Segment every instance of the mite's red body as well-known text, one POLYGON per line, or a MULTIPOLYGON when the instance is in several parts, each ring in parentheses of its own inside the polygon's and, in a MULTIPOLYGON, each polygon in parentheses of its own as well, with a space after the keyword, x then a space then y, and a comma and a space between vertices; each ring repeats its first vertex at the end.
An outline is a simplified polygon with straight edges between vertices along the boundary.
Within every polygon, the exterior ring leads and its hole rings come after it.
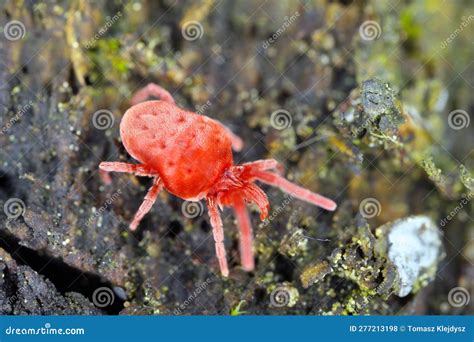
POLYGON ((225 129, 217 122, 205 116, 183 110, 173 104, 161 101, 147 101, 131 107, 125 114, 121 122, 120 128, 123 144, 132 157, 151 168, 159 174, 165 188, 174 195, 187 200, 195 200, 203 198, 208 190, 213 186, 226 169, 232 166, 232 158, 231 141, 225 129))
POLYGON ((176 106, 172 97, 166 90, 154 84, 150 84, 135 95, 132 100, 133 105, 123 116, 120 127, 121 138, 126 149, 141 165, 115 162, 104 162, 100 164, 100 170, 133 173, 140 176, 154 177, 154 182, 130 226, 132 230, 136 229, 143 216, 150 210, 162 187, 176 196, 188 200, 206 199, 212 225, 217 254, 222 274, 227 277, 228 272, 222 223, 219 213, 219 207, 230 206, 234 208, 240 229, 240 249, 243 268, 248 271, 253 270, 254 264, 251 226, 246 204, 254 203, 259 207, 261 220, 267 218, 269 206, 268 200, 264 192, 254 184, 255 180, 279 187, 294 197, 322 207, 328 210, 333 210, 337 207, 333 201, 294 184, 270 170, 281 170, 281 166, 273 159, 263 160, 237 165, 233 165, 232 148, 239 150, 242 146, 242 141, 225 127, 218 122, 202 115, 186 111, 176 106), (161 101, 144 101, 150 96, 160 97, 161 101))

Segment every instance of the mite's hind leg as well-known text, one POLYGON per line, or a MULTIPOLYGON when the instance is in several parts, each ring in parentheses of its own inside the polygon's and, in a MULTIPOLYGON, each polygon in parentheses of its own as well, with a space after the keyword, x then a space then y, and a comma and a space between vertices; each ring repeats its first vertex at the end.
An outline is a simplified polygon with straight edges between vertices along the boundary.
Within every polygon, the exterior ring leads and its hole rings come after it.
POLYGON ((240 233, 240 250, 241 260, 242 266, 245 271, 252 271, 254 268, 253 238, 251 224, 249 215, 244 200, 239 198, 234 201, 233 206, 236 216, 240 233))
POLYGON ((176 104, 171 94, 166 90, 158 85, 154 83, 150 83, 136 92, 131 99, 131 104, 134 105, 145 101, 151 97, 155 97, 159 98, 159 100, 171 103, 172 104, 176 104))
POLYGON ((227 134, 231 141, 232 147, 233 150, 238 152, 242 150, 244 144, 241 138, 237 135, 232 132, 229 128, 222 124, 221 124, 224 129, 226 130, 227 134))

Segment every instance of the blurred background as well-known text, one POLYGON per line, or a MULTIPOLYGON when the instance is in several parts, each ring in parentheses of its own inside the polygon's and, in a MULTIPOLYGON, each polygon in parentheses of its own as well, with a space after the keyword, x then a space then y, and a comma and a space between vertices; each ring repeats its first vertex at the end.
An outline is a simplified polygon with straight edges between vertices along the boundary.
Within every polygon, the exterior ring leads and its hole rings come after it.
POLYGON ((474 259, 473 167, 474 7, 472 1, 230 1, 7 1, 1 2, 0 21, 0 235, 0 314, 285 314, 308 315, 333 314, 472 314, 474 259), (339 207, 333 214, 291 199, 279 191, 263 186, 271 203, 270 218, 260 223, 256 209, 252 208, 256 261, 256 272, 246 273, 240 267, 237 224, 230 210, 224 210, 223 217, 231 274, 227 280, 220 277, 208 216, 202 203, 186 202, 164 192, 134 234, 127 229, 150 184, 150 179, 121 174, 104 175, 97 172, 100 161, 133 161, 120 142, 119 123, 133 93, 153 81, 169 91, 180 107, 217 119, 239 134, 246 144, 242 152, 233 154, 236 164, 270 157, 281 161, 289 179, 335 200, 339 207))

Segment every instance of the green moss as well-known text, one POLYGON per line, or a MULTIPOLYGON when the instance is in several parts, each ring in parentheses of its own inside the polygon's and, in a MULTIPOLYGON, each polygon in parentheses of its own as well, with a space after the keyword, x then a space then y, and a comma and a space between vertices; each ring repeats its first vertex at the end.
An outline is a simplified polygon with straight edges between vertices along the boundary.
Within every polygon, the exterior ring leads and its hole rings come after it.
POLYGON ((470 191, 474 191, 474 179, 470 173, 465 166, 461 164, 459 167, 461 172, 461 181, 464 186, 470 191))
POLYGON ((411 8, 407 8, 402 10, 400 14, 400 24, 401 28, 405 33, 408 39, 416 41, 420 38, 422 32, 422 28, 419 24, 415 19, 413 10, 411 8))
POLYGON ((300 275, 300 279, 302 283, 303 287, 307 288, 313 284, 321 280, 328 274, 332 272, 332 269, 328 262, 324 260, 311 266, 305 268, 300 275))

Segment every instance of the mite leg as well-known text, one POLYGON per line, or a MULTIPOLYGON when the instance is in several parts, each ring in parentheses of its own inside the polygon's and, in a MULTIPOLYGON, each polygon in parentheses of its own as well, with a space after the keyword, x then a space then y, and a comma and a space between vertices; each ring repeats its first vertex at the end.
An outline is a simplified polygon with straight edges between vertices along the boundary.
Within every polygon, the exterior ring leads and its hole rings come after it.
POLYGON ((260 181, 267 184, 278 187, 278 188, 294 197, 325 209, 330 211, 334 211, 338 205, 335 202, 321 195, 312 192, 291 182, 287 180, 281 176, 267 171, 256 171, 254 174, 255 178, 260 181))
POLYGON ((207 202, 211 225, 213 230, 213 236, 215 243, 216 256, 217 256, 220 267, 221 272, 224 277, 228 277, 229 273, 227 262, 224 240, 223 224, 216 204, 212 201, 208 199, 207 202))
POLYGON ((233 206, 237 218, 240 234, 240 250, 241 260, 242 266, 245 271, 252 271, 254 267, 253 240, 251 223, 247 209, 244 201, 240 197, 234 201, 233 206))
POLYGON ((247 203, 253 202, 259 208, 260 214, 260 219, 263 221, 268 217, 269 205, 268 199, 265 193, 256 184, 250 183, 242 188, 242 197, 245 201, 247 203))
POLYGON ((150 97, 156 97, 163 101, 168 102, 172 104, 176 104, 172 96, 168 91, 154 83, 149 83, 148 85, 142 88, 136 92, 133 96, 131 100, 131 104, 134 105, 146 101, 150 97))
POLYGON ((263 160, 259 160, 242 164, 248 171, 251 174, 256 171, 261 171, 274 170, 279 174, 283 174, 284 169, 283 167, 277 160, 273 159, 261 159, 263 160))
POLYGON ((235 134, 227 127, 221 124, 224 129, 226 130, 227 134, 231 141, 232 147, 233 150, 238 152, 242 150, 244 144, 242 140, 239 136, 235 134))
POLYGON ((109 185, 112 183, 112 179, 109 173, 110 172, 104 171, 106 170, 99 169, 99 175, 101 179, 104 184, 109 185))
POLYGON ((156 200, 158 195, 161 190, 163 186, 161 181, 159 177, 156 177, 153 182, 153 184, 146 195, 144 200, 140 206, 130 226, 130 230, 135 231, 143 217, 149 212, 156 200))
POLYGON ((144 166, 137 164, 132 164, 121 162, 101 162, 99 165, 100 170, 103 172, 117 172, 130 173, 134 174, 138 176, 151 177, 155 177, 158 175, 144 166))

